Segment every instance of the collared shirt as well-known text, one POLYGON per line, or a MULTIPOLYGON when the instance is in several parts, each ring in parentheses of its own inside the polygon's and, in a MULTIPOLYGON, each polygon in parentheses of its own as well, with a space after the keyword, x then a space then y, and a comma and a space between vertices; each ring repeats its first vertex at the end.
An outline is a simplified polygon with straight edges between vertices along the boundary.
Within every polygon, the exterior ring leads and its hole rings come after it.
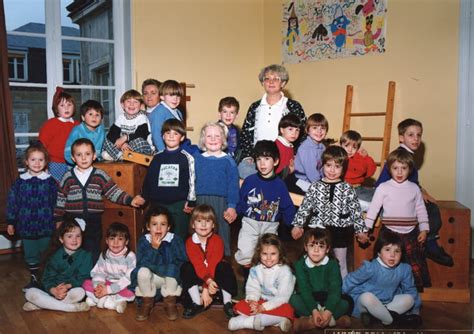
POLYGON ((74 173, 82 185, 82 186, 86 186, 85 185, 90 176, 92 172, 93 168, 92 166, 87 169, 84 171, 79 170, 78 166, 74 167, 74 173))
POLYGON ((281 99, 276 103, 272 105, 268 104, 267 99, 267 94, 264 95, 258 108, 256 112, 255 122, 254 141, 254 145, 257 141, 264 140, 269 140, 274 141, 278 136, 278 125, 282 117, 286 114, 285 111, 287 109, 286 105, 288 98, 281 92, 281 99))
POLYGON ((43 171, 38 175, 33 175, 28 172, 26 172, 20 175, 20 178, 24 180, 28 180, 34 177, 36 177, 42 180, 45 180, 52 176, 44 171, 43 171))
POLYGON ((309 256, 306 256, 305 260, 305 264, 310 268, 314 268, 316 266, 325 265, 329 262, 329 258, 327 255, 319 262, 321 263, 315 263, 311 260, 309 256))
POLYGON ((163 106, 169 110, 174 117, 175 118, 181 121, 183 121, 182 115, 181 114, 177 108, 173 109, 168 106, 167 104, 162 101, 163 102, 160 102, 163 106))
POLYGON ((67 123, 65 122, 70 122, 74 123, 74 119, 72 117, 68 118, 58 117, 56 118, 62 122, 67 123))

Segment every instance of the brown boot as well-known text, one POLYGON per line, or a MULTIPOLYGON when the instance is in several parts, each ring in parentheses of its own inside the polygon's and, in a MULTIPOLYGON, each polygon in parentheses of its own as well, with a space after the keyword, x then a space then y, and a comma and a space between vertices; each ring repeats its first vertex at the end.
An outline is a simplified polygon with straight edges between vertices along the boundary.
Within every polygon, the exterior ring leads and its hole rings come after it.
POLYGON ((154 298, 152 297, 142 297, 142 301, 141 305, 138 305, 137 308, 136 320, 138 321, 142 321, 147 320, 153 308, 154 302, 154 298))
POLYGON ((339 328, 349 328, 351 325, 351 320, 349 316, 348 315, 344 315, 340 317, 336 320, 336 327, 339 328))
POLYGON ((176 320, 178 317, 178 311, 176 305, 176 296, 168 296, 163 298, 164 307, 166 315, 169 321, 170 320, 176 320))
POLYGON ((293 329, 295 333, 297 333, 309 330, 316 328, 312 316, 308 316, 310 317, 304 317, 296 318, 293 323, 293 329))

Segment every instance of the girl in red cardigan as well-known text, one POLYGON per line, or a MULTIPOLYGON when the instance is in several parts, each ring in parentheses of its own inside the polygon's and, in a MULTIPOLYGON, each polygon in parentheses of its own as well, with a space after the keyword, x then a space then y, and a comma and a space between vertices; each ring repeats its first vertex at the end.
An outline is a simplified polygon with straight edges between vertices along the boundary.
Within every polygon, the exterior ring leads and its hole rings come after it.
POLYGON ((48 152, 50 158, 49 167, 49 172, 59 183, 68 169, 64 156, 64 151, 66 142, 73 127, 79 124, 79 122, 74 120, 73 118, 75 111, 75 102, 73 96, 65 92, 62 87, 57 87, 53 99, 52 109, 55 116, 44 123, 39 132, 39 139, 48 152))
POLYGON ((224 246, 222 238, 215 233, 216 225, 216 215, 213 208, 205 203, 196 207, 193 212, 190 222, 194 232, 187 240, 185 245, 187 254, 190 261, 182 265, 181 270, 181 275, 183 291, 183 304, 185 308, 183 314, 183 318, 189 319, 209 308, 218 293, 221 295, 221 299, 224 305, 224 312, 229 318, 234 316, 233 307, 231 300, 233 295, 237 293, 237 285, 235 276, 230 263, 223 261, 224 253, 224 246))

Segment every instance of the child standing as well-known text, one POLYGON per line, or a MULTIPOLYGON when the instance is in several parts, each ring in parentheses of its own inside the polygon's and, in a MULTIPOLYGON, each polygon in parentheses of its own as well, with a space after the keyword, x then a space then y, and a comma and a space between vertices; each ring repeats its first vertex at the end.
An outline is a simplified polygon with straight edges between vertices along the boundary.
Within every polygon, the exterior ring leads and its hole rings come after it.
POLYGON ((379 320, 385 325, 393 325, 405 328, 416 327, 422 324, 419 314, 421 302, 416 288, 413 283, 412 271, 409 265, 401 262, 402 252, 402 241, 398 235, 388 230, 380 232, 374 248, 374 258, 371 262, 365 260, 360 268, 346 276, 343 282, 343 291, 348 294, 354 299, 355 305, 353 315, 361 318, 364 325, 368 327, 374 318, 379 320))
POLYGON ((322 154, 325 149, 324 140, 326 137, 328 129, 328 122, 324 115, 316 113, 308 117, 305 128, 307 136, 298 149, 295 159, 295 175, 298 180, 296 184, 302 190, 306 192, 311 183, 318 181, 322 178, 321 167, 322 169, 321 158, 322 154))
POLYGON ((216 225, 216 214, 211 206, 203 204, 196 207, 193 212, 190 222, 194 233, 186 240, 186 251, 190 261, 183 265, 181 271, 181 276, 183 283, 184 294, 183 303, 185 309, 182 316, 187 319, 191 318, 204 311, 208 308, 216 297, 218 291, 224 306, 224 311, 227 317, 234 317, 233 306, 231 300, 237 291, 237 283, 231 264, 223 260, 224 252, 224 244, 222 238, 215 233, 216 225))
POLYGON ((184 119, 181 111, 177 108, 181 102, 181 98, 184 94, 183 88, 181 86, 176 80, 166 80, 159 88, 159 93, 161 102, 153 111, 149 116, 153 141, 157 151, 161 151, 165 149, 165 145, 163 141, 161 133, 163 124, 167 119, 176 119, 180 121, 184 121, 184 119))
POLYGON ((74 99, 71 95, 65 92, 62 87, 57 87, 53 99, 52 109, 55 116, 44 123, 39 132, 39 139, 48 152, 50 159, 48 170, 51 175, 59 182, 68 169, 64 156, 65 145, 69 135, 74 126, 78 125, 79 123, 73 119, 75 110, 74 99))
POLYGON ((44 290, 37 288, 28 289, 25 294, 26 302, 23 306, 23 310, 30 311, 45 309, 69 312, 75 312, 88 311, 90 307, 86 302, 79 302, 84 299, 85 293, 81 286, 85 279, 89 277, 92 266, 92 259, 90 253, 80 248, 82 243, 82 230, 78 222, 69 217, 63 223, 56 231, 47 254, 45 265, 41 281, 44 290))
POLYGON ((63 177, 60 183, 57 195, 57 202, 54 214, 57 223, 61 222, 65 213, 69 213, 76 217, 84 219, 87 223, 84 233, 84 249, 91 252, 95 263, 99 256, 100 250, 100 243, 102 239, 102 231, 101 216, 104 211, 103 196, 113 202, 122 205, 130 205, 136 207, 144 204, 144 200, 139 194, 133 198, 118 187, 107 173, 92 166, 94 160, 96 159, 95 148, 92 142, 88 138, 77 139, 71 146, 72 158, 76 165, 73 169, 67 172, 63 177))
POLYGON ((76 140, 80 138, 85 138, 90 139, 93 143, 98 157, 101 157, 102 148, 105 137, 105 131, 104 126, 102 123, 104 112, 102 105, 98 101, 92 100, 88 100, 80 106, 80 111, 82 123, 73 128, 66 142, 64 153, 64 157, 68 164, 74 165, 71 154, 71 146, 74 142, 76 140))
POLYGON ((236 160, 239 158, 236 155, 238 148, 239 138, 239 134, 240 130, 234 123, 236 118, 237 118, 240 106, 238 100, 234 97, 229 96, 222 98, 219 102, 218 110, 219 114, 219 122, 223 123, 227 128, 227 153, 236 160))
POLYGON ((121 97, 120 102, 124 113, 119 116, 109 130, 103 146, 102 159, 110 161, 115 161, 122 160, 123 151, 129 150, 147 155, 151 155, 154 149, 151 138, 150 126, 146 115, 140 108, 143 103, 143 99, 139 92, 135 90, 127 90, 121 97))
POLYGON ((294 239, 299 239, 303 234, 303 228, 309 216, 310 218, 309 227, 313 228, 315 227, 326 228, 330 230, 333 242, 333 248, 336 257, 339 262, 341 270, 341 277, 347 276, 347 266, 346 259, 347 247, 352 243, 354 231, 358 240, 363 243, 368 240, 359 202, 353 188, 347 183, 341 180, 347 167, 347 154, 344 149, 338 146, 329 146, 324 152, 322 156, 323 172, 324 177, 320 181, 312 183, 307 192, 295 216, 293 223, 294 226, 291 232, 294 239))
MULTIPOLYGON (((408 180, 415 183, 420 186, 428 215, 429 219, 430 230, 427 236, 426 249, 426 257, 439 264, 446 266, 453 266, 454 262, 451 256, 445 252, 443 248, 438 245, 437 241, 442 224, 440 212, 435 199, 423 188, 419 185, 418 174, 418 170, 415 165, 408 177, 408 180)), ((398 129, 400 146, 399 148, 407 151, 414 155, 420 146, 423 130, 422 123, 417 120, 408 118, 398 124, 398 129)), ((391 176, 388 169, 385 165, 381 172, 379 178, 375 184, 375 188, 382 183, 390 180, 391 176)))
POLYGON ((283 116, 279 123, 279 135, 275 142, 277 146, 279 152, 280 160, 275 172, 283 178, 284 178, 288 175, 293 173, 295 168, 294 165, 294 150, 293 143, 297 141, 299 137, 300 133, 300 126, 301 128, 300 119, 296 115, 292 114, 287 115, 283 116))
POLYGON ((297 261, 295 265, 296 274, 297 293, 293 294, 290 300, 290 304, 295 308, 296 315, 301 316, 294 322, 294 328, 296 332, 317 328, 323 328, 336 326, 340 328, 345 328, 349 327, 351 323, 350 316, 353 306, 353 300, 348 296, 341 293, 342 281, 338 262, 332 257, 331 240, 329 232, 325 229, 315 228, 306 231, 303 238, 304 242, 304 249, 306 253, 302 258, 297 261))
POLYGON ((136 265, 136 255, 127 248, 130 238, 130 234, 127 226, 121 223, 114 222, 107 228, 106 239, 105 239, 108 249, 102 253, 91 272, 92 279, 88 279, 83 283, 83 287, 86 292, 87 297, 86 302, 90 306, 115 310, 119 313, 124 313, 127 306, 127 302, 134 300, 135 296, 133 292, 128 289, 131 282, 130 274, 136 265))
POLYGON ((282 243, 276 235, 267 233, 260 238, 255 250, 252 260, 252 266, 246 285, 246 297, 234 306, 234 311, 240 315, 230 319, 228 325, 228 329, 232 331, 246 328, 260 331, 269 326, 279 325, 280 329, 284 332, 290 331, 292 326, 291 322, 294 317, 294 311, 289 301, 294 289, 295 279, 290 269, 282 243))
POLYGON ((182 289, 180 285, 180 273, 181 267, 187 260, 186 252, 183 241, 179 236, 170 232, 171 227, 170 214, 164 207, 157 206, 148 208, 144 221, 145 223, 144 235, 139 239, 137 250, 137 265, 132 274, 132 286, 136 287, 135 292, 136 296, 141 298, 137 306, 136 321, 142 321, 147 320, 153 310, 155 298, 162 297, 166 315, 169 320, 176 320, 178 316, 176 305, 176 297, 181 295, 182 289))
POLYGON ((426 287, 431 286, 430 278, 425 256, 424 255, 424 245, 429 229, 428 218, 421 191, 418 185, 408 180, 408 176, 412 171, 415 164, 413 155, 404 149, 397 149, 389 154, 386 165, 393 178, 381 184, 376 188, 375 193, 368 210, 365 221, 367 227, 372 228, 379 212, 383 207, 382 222, 383 225, 382 230, 388 229, 399 235, 402 241, 401 246, 406 260, 412 267, 416 287, 421 291, 426 287))
POLYGON ((142 86, 142 90, 143 100, 146 107, 146 113, 148 118, 158 105, 160 101, 159 92, 159 87, 161 86, 161 82, 155 79, 150 78, 143 81, 142 86))
POLYGON ((49 242, 55 228, 54 219, 54 209, 56 201, 57 191, 57 183, 46 171, 48 163, 48 154, 42 143, 38 143, 32 144, 26 149, 24 161, 27 171, 19 176, 9 191, 7 203, 7 233, 12 237, 16 232, 22 240, 25 261, 29 269, 31 278, 29 284, 25 286, 24 290, 33 287, 38 287, 38 270, 42 255, 48 247, 49 242))
POLYGON ((195 182, 195 170, 194 157, 180 147, 186 135, 186 131, 183 123, 176 119, 169 119, 164 122, 162 129, 162 136, 166 145, 166 149, 155 155, 148 169, 147 174, 144 180, 142 194, 145 199, 150 202, 152 206, 161 205, 167 208, 171 215, 171 219, 174 227, 174 232, 184 240, 187 238, 189 226, 189 215, 196 203, 195 182))
POLYGON ((244 181, 240 190, 240 199, 237 208, 238 213, 243 215, 242 222, 242 226, 238 238, 237 251, 234 256, 237 262, 245 267, 250 268, 251 260, 254 254, 255 247, 261 235, 268 233, 277 234, 280 218, 283 217, 286 224, 290 225, 294 217, 295 209, 285 184, 280 178, 275 175, 274 168, 278 165, 279 159, 278 149, 273 141, 263 140, 257 142, 254 149, 254 155, 258 172, 259 173, 248 176, 244 181))
POLYGON ((198 147, 205 152, 201 153, 197 152, 194 154, 196 171, 196 184, 197 204, 208 204, 213 207, 216 213, 219 233, 224 242, 225 256, 231 256, 230 245, 230 228, 229 224, 233 223, 237 217, 236 208, 239 198, 239 180, 237 168, 235 161, 223 151, 226 147, 225 130, 219 123, 213 122, 208 122, 202 128, 198 147))

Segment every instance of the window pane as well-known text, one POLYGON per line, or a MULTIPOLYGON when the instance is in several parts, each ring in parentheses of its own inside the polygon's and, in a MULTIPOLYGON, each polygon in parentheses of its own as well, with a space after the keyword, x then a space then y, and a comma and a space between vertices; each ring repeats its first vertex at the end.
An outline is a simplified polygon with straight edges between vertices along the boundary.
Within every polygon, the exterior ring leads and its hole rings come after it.
MULTIPOLYGON (((62 27, 73 27, 80 30, 80 36, 84 37, 108 39, 113 39, 112 10, 112 1, 99 1, 89 2, 85 6, 83 0, 61 0, 62 20, 62 27)), ((63 35, 65 35, 64 28, 63 29, 63 35)))
MULTIPOLYGON (((46 83, 46 59, 45 38, 41 37, 18 36, 14 35, 7 35, 7 41, 9 58, 13 64, 13 68, 16 72, 14 77, 10 71, 10 77, 13 80, 19 80, 34 83, 46 83)), ((44 24, 31 23, 30 26, 31 30, 38 32, 44 32, 44 24)))
POLYGON ((45 7, 44 0, 3 0, 4 4, 5 13, 6 27, 7 31, 16 30, 18 28, 23 26, 25 28, 23 30, 27 29, 30 24, 45 24, 45 7))
POLYGON ((96 42, 78 42, 67 40, 63 40, 63 59, 77 60, 71 71, 80 72, 80 81, 82 85, 92 85, 113 86, 114 84, 113 70, 114 66, 114 62, 113 55, 114 55, 113 44, 96 42), (76 47, 71 47, 72 43, 73 42, 77 43, 76 47))

